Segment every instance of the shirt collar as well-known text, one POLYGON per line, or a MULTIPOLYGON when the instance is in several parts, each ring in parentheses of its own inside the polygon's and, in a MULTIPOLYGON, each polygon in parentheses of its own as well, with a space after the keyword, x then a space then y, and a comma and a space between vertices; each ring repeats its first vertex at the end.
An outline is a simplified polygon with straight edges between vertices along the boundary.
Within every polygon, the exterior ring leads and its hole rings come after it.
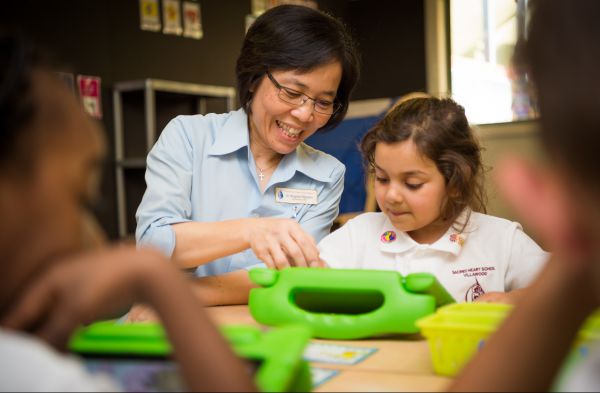
POLYGON ((293 152, 283 157, 278 170, 277 177, 273 182, 284 182, 289 180, 294 176, 296 172, 300 172, 310 178, 320 182, 328 183, 336 180, 330 176, 333 173, 332 169, 320 166, 318 162, 318 158, 321 153, 302 142, 293 152))
POLYGON ((466 219, 469 218, 469 210, 465 209, 459 216, 453 225, 435 242, 431 244, 419 244, 403 231, 397 230, 386 216, 379 234, 380 240, 380 250, 385 252, 398 253, 402 253, 415 248, 429 249, 449 253, 455 256, 459 255, 468 237, 469 232, 473 230, 473 224, 470 219, 464 231, 460 232, 454 227, 461 228, 466 219))
POLYGON ((225 155, 238 150, 243 147, 249 147, 248 117, 243 109, 239 109, 239 110, 232 112, 230 117, 225 122, 221 130, 216 130, 215 135, 215 141, 208 151, 208 155, 225 155))

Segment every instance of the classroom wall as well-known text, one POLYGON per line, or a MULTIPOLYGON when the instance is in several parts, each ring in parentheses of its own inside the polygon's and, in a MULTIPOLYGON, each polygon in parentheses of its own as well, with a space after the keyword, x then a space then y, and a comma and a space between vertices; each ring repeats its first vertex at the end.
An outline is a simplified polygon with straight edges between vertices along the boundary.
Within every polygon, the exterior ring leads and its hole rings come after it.
POLYGON ((62 69, 78 74, 100 76, 102 80, 102 104, 104 115, 102 121, 109 145, 109 156, 106 162, 101 190, 102 196, 97 215, 102 226, 111 238, 117 237, 117 228, 113 141, 112 87, 115 82, 134 79, 155 78, 185 82, 235 86, 234 65, 244 33, 244 18, 250 11, 250 0, 201 0, 201 11, 203 15, 204 39, 198 40, 139 30, 138 0, 71 0, 49 1, 21 0, 6 3, 0 13, 0 27, 5 28, 16 28, 25 32, 54 54, 62 69))
MULTIPOLYGON (((139 30, 138 0, 70 0, 50 1, 20 0, 4 3, 0 18, 0 27, 17 27, 51 50, 67 69, 77 74, 100 76, 102 80, 103 123, 110 146, 102 187, 102 202, 97 215, 101 224, 111 238, 117 237, 116 205, 113 154, 113 122, 111 88, 115 82, 134 79, 154 78, 204 84, 235 86, 234 66, 244 34, 245 16, 251 12, 251 0, 200 0, 204 37, 198 40, 139 30)), ((346 22, 359 44, 363 57, 362 77, 352 99, 362 99, 398 96, 413 90, 424 90, 426 86, 425 74, 423 0, 379 0, 320 0, 319 7, 346 22)))
MULTIPOLYGON (((486 188, 488 195, 488 214, 497 216, 520 222, 519 218, 514 211, 506 202, 495 183, 495 177, 497 165, 501 160, 512 155, 518 155, 534 162, 540 162, 546 159, 544 152, 542 148, 537 127, 538 123, 534 121, 485 125, 474 127, 483 148, 483 158, 484 164, 488 170, 486 178, 486 188)), ((535 233, 531 232, 527 226, 523 225, 526 233, 539 242, 535 233)))

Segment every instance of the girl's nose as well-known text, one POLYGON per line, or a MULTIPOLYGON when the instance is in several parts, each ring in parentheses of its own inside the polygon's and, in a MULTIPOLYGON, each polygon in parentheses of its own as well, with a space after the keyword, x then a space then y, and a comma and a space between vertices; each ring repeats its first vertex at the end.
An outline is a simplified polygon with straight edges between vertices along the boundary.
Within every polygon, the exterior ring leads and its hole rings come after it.
POLYGON ((394 184, 390 184, 386 194, 386 201, 389 203, 395 203, 393 204, 401 203, 403 200, 402 194, 398 187, 394 184))

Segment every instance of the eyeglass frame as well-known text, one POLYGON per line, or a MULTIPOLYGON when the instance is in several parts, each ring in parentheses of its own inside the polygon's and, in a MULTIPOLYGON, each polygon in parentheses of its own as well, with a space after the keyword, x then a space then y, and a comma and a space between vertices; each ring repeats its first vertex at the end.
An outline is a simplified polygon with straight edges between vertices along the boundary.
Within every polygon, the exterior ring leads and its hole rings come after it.
POLYGON ((333 107, 333 113, 325 113, 318 110, 316 106, 317 101, 325 101, 323 100, 319 100, 311 97, 306 94, 301 92, 282 85, 274 78, 270 71, 265 71, 268 78, 274 85, 278 90, 278 98, 287 103, 295 106, 299 107, 303 105, 310 99, 313 103, 312 107, 313 111, 321 115, 332 116, 340 109, 342 105, 334 100, 331 103, 333 107), (280 96, 283 89, 294 94, 298 94, 300 99, 302 97, 302 103, 298 104, 290 102, 280 96))

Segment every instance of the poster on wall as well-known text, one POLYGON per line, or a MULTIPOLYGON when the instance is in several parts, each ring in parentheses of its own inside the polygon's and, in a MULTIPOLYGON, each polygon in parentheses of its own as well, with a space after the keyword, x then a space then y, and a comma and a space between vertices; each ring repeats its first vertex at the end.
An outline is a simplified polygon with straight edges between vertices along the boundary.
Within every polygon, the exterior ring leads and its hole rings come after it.
POLYGON ((251 3, 251 14, 255 16, 258 16, 264 12, 267 8, 267 0, 252 0, 251 3))
POLYGON ((316 0, 267 0, 266 3, 266 8, 268 9, 277 6, 285 4, 299 5, 309 7, 309 8, 318 9, 318 5, 316 0))
POLYGON ((77 75, 77 83, 79 91, 79 94, 84 111, 94 118, 101 119, 102 117, 101 102, 101 79, 98 77, 81 75, 77 75))
POLYGON ((183 1, 183 18, 184 24, 183 36, 196 39, 200 39, 203 37, 203 33, 201 17, 200 4, 196 2, 190 1, 183 1))
POLYGON ((165 34, 182 35, 182 21, 180 7, 180 0, 162 0, 163 12, 163 33, 165 34))
POLYGON ((158 4, 158 0, 139 0, 140 12, 140 29, 148 31, 153 31, 155 32, 161 30, 161 24, 159 14, 158 4))

